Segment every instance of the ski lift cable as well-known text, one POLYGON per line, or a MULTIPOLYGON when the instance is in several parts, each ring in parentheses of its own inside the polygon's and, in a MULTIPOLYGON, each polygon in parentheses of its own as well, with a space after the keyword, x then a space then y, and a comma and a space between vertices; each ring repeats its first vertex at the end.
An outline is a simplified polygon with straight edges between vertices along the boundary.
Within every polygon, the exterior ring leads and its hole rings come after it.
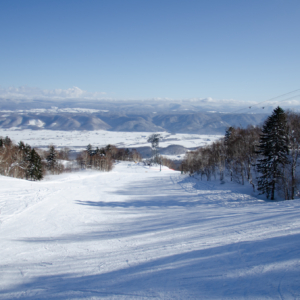
MULTIPOLYGON (((290 92, 274 97, 270 99, 266 100, 263 101, 252 105, 246 108, 247 107, 239 109, 232 112, 229 113, 236 113, 243 110, 248 109, 250 109, 255 106, 261 105, 263 103, 277 99, 290 94, 294 93, 298 91, 300 91, 300 89, 295 89, 297 90, 294 90, 290 92)), ((290 98, 296 97, 297 96, 294 96, 290 98)), ((285 101, 289 99, 284 99, 286 100, 282 100, 285 101)))
MULTIPOLYGON (((275 103, 279 103, 292 99, 300 96, 300 94, 296 95, 295 95, 291 97, 281 100, 275 102, 275 103)), ((255 111, 256 111, 260 109, 264 109, 264 107, 258 107, 254 109, 250 112, 255 111)), ((270 101, 269 99, 268 101, 270 101)))

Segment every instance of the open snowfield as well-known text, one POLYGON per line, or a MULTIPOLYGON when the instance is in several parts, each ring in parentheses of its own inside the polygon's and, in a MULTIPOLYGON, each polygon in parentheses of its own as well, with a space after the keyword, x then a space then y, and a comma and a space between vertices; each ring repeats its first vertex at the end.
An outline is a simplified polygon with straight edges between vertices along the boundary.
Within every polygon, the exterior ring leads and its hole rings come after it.
MULTIPOLYGON (((37 147, 47 149, 50 143, 58 147, 68 147, 72 150, 84 150, 88 144, 100 147, 110 144, 120 147, 126 147, 130 148, 150 146, 150 143, 146 141, 153 132, 120 132, 99 130, 89 131, 66 131, 44 130, 31 130, 27 129, 23 130, 15 129, 0 129, 0 136, 4 137, 8 136, 16 143, 22 140, 25 143, 27 143, 33 147, 37 147)), ((209 144, 223 136, 217 135, 182 134, 173 134, 165 132, 161 132, 162 139, 161 140, 159 146, 163 148, 172 145, 179 145, 188 148, 200 147, 209 144)))
POLYGON ((130 163, 120 163, 109 173, 86 171, 49 177, 39 183, 0 176, 0 259, 0 299, 215 299, 300 299, 300 200, 274 202, 262 200, 251 194, 251 188, 229 183, 221 185, 217 182, 200 181, 168 169, 161 171, 130 163))

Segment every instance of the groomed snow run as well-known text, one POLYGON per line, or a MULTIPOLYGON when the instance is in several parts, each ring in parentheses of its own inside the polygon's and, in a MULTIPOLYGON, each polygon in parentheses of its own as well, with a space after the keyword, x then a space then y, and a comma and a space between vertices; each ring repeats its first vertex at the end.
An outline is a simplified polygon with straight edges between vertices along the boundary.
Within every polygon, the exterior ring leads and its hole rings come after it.
POLYGON ((230 183, 221 184, 217 181, 200 181, 165 168, 160 172, 157 168, 153 169, 132 163, 118 163, 111 173, 88 171, 51 176, 40 182, 33 182, 0 176, 0 265, 0 299, 294 299, 300 299, 300 235, 299 200, 289 201, 266 201, 251 193, 251 188, 230 183))

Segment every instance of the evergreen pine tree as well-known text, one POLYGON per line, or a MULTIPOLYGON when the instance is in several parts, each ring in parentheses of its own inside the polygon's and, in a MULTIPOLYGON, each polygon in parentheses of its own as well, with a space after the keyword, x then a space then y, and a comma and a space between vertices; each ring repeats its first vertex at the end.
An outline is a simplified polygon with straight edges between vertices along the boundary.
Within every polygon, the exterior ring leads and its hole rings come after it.
POLYGON ((91 144, 88 144, 88 146, 86 148, 89 155, 92 156, 94 151, 93 152, 93 148, 91 144))
POLYGON ((24 177, 25 175, 27 180, 28 178, 27 173, 28 167, 30 163, 30 157, 31 147, 27 144, 25 145, 21 140, 18 145, 19 157, 19 166, 23 171, 24 177))
POLYGON ((258 189, 262 194, 266 194, 268 199, 271 194, 271 200, 274 200, 274 194, 279 180, 282 176, 283 167, 289 162, 287 156, 289 151, 288 146, 288 141, 287 126, 286 115, 281 107, 277 107, 264 123, 261 136, 260 135, 259 149, 258 153, 264 157, 258 161, 257 169, 262 175, 258 179, 258 189))
POLYGON ((51 171, 54 175, 56 168, 57 170, 57 154, 54 146, 52 145, 50 146, 49 147, 49 153, 47 157, 46 156, 47 165, 47 169, 51 171))
POLYGON ((3 144, 7 147, 9 147, 13 144, 12 143, 11 139, 7 136, 3 139, 3 144))
POLYGON ((41 158, 37 152, 33 149, 30 151, 29 160, 29 164, 27 170, 27 179, 36 180, 40 180, 43 178, 43 174, 41 158))
POLYGON ((92 168, 93 161, 93 157, 95 153, 91 144, 88 144, 87 149, 86 147, 88 156, 88 162, 87 166, 88 168, 92 168))
POLYGON ((233 127, 229 127, 226 131, 225 134, 225 138, 224 140, 226 145, 230 142, 230 138, 232 134, 235 129, 233 127))

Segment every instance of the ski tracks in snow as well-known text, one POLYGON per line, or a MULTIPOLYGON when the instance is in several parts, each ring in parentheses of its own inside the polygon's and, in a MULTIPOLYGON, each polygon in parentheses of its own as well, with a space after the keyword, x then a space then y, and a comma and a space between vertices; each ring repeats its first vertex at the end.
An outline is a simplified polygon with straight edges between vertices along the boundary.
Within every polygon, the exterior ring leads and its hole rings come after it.
POLYGON ((30 188, 26 189, 21 189, 17 191, 13 191, 0 194, 0 224, 9 220, 10 218, 14 218, 18 215, 23 212, 30 207, 44 200, 48 196, 54 192, 49 190, 49 188, 38 188, 36 189, 30 188))
POLYGON ((212 181, 207 181, 201 180, 192 176, 174 175, 170 177, 173 184, 177 185, 186 192, 192 194, 198 195, 201 200, 201 204, 211 204, 226 207, 239 207, 251 204, 252 202, 256 202, 260 201, 255 197, 250 194, 245 194, 245 191, 241 192, 236 189, 236 184, 232 189, 228 189, 228 185, 223 185, 220 181, 216 180, 212 181))
POLYGON ((4 213, 0 250, 0 299, 22 298, 30 299, 214 299, 295 299, 300 297, 299 276, 300 223, 298 213, 300 206, 299 201, 281 202, 267 202, 257 198, 244 188, 233 184, 221 184, 216 181, 206 182, 171 171, 162 172, 127 163, 119 163, 111 173, 83 172, 54 176, 41 183, 10 180, 11 187, 2 189, 0 204, 4 213))

